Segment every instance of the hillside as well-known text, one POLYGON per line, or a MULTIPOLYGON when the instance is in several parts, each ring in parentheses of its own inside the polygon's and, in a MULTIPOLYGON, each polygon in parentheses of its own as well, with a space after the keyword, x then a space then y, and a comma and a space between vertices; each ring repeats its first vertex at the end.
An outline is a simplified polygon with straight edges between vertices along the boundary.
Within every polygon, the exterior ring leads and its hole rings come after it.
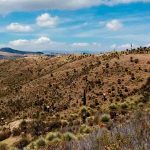
MULTIPOLYGON (((98 128, 105 128, 112 131, 127 120, 132 118, 139 110, 143 112, 149 112, 149 93, 150 63, 150 48, 139 48, 131 51, 114 52, 101 55, 92 55, 88 54, 84 55, 65 55, 52 57, 44 56, 30 56, 26 58, 21 58, 14 60, 0 60, 0 67, 0 126, 1 124, 0 141, 1 141, 9 146, 23 147, 37 140, 39 136, 43 135, 43 137, 50 132, 56 131, 64 134, 71 131, 70 135, 66 135, 68 141, 68 137, 75 140, 74 135, 78 135, 82 140, 82 136, 93 131, 98 128), (25 144, 19 143, 22 139, 22 135, 28 139, 25 144), (4 132, 7 136, 3 136, 4 132)), ((57 142, 61 142, 58 135, 57 137, 57 142)), ((40 147, 39 143, 38 148, 45 146, 45 144, 40 147)))

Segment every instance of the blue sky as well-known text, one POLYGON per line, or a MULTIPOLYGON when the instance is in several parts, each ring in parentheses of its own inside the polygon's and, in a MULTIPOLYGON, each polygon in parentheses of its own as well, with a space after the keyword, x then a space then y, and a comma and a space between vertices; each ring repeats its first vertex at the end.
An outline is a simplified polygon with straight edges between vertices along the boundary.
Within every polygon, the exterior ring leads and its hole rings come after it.
POLYGON ((51 50, 56 51, 74 52, 90 50, 92 52, 99 52, 105 50, 124 49, 130 47, 131 42, 135 47, 140 46, 146 46, 150 45, 150 0, 119 0, 109 0, 111 1, 103 0, 97 0, 93 1, 87 0, 83 0, 83 2, 76 0, 71 0, 67 2, 64 0, 60 0, 56 2, 56 0, 37 0, 36 2, 32 0, 30 2, 27 0, 10 0, 10 4, 5 0, 0 0, 1 3, 0 8, 0 47, 10 47, 22 50, 36 51, 40 51, 42 50, 46 51, 51 50))

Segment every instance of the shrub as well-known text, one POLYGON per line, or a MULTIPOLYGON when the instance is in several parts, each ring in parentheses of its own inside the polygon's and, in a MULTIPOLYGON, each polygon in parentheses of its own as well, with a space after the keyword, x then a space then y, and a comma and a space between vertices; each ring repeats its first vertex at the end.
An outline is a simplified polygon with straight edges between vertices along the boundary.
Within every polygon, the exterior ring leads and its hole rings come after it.
POLYGON ((37 148, 44 147, 46 144, 46 142, 44 138, 39 138, 35 143, 35 144, 37 148))
POLYGON ((87 108, 87 106, 86 108, 85 106, 81 108, 81 117, 84 124, 85 122, 86 118, 90 116, 90 114, 87 108))
POLYGON ((117 110, 118 108, 118 106, 117 105, 113 103, 113 105, 112 103, 109 107, 110 110, 117 110))
POLYGON ((121 84, 121 79, 118 79, 117 82, 119 84, 121 84))
POLYGON ((73 122, 72 122, 74 126, 77 126, 81 124, 81 120, 79 119, 75 119, 77 120, 73 120, 73 122))
POLYGON ((135 59, 134 61, 136 64, 139 63, 139 59, 135 59))
POLYGON ((19 126, 20 126, 21 130, 22 129, 26 128, 27 124, 28 123, 24 120, 22 120, 19 126))
POLYGON ((147 61, 147 64, 150 64, 150 61, 147 61))
POLYGON ((127 109, 128 108, 128 104, 124 102, 124 103, 121 104, 121 108, 123 109, 127 109))
POLYGON ((53 139, 52 142, 54 143, 58 143, 62 142, 62 139, 61 139, 57 137, 58 138, 53 139))
POLYGON ((133 73, 131 76, 131 80, 135 80, 136 79, 133 73))
POLYGON ((10 137, 11 133, 12 132, 8 129, 6 129, 0 132, 0 141, 2 141, 10 137))
POLYGON ((148 69, 144 69, 145 72, 148 72, 148 69))
POLYGON ((71 114, 70 117, 70 121, 74 120, 79 116, 76 114, 71 114))
POLYGON ((125 92, 128 92, 129 91, 127 87, 125 87, 125 92))
POLYGON ((13 128, 12 131, 12 136, 19 136, 21 134, 21 130, 18 128, 13 128))
POLYGON ((130 57, 130 62, 133 62, 133 57, 130 57))
POLYGON ((66 141, 76 140, 77 139, 75 135, 73 133, 67 132, 63 134, 63 140, 66 141))
POLYGON ((67 120, 61 120, 61 126, 64 127, 65 127, 69 124, 67 120))
POLYGON ((51 132, 47 134, 46 139, 49 141, 51 141, 57 138, 61 138, 61 134, 58 132, 51 132))
POLYGON ((87 134, 91 132, 91 128, 88 126, 84 124, 83 124, 80 129, 80 133, 84 133, 87 134))
POLYGON ((37 147, 35 147, 35 143, 33 142, 29 144, 26 148, 26 150, 33 150, 37 147))
POLYGON ((94 116, 91 116, 87 118, 86 121, 88 125, 92 126, 94 123, 94 116))
POLYGON ((29 142, 27 138, 21 138, 21 139, 13 144, 13 146, 14 146, 19 149, 23 149, 25 147, 29 144, 29 142))
POLYGON ((78 140, 82 140, 84 137, 84 135, 80 133, 78 135, 77 133, 77 138, 78 140))
POLYGON ((111 111, 109 112, 110 116, 111 119, 115 119, 117 117, 117 113, 115 111, 111 111))
POLYGON ((110 121, 110 116, 111 115, 106 114, 102 115, 101 120, 103 123, 106 123, 110 121))
POLYGON ((61 127, 61 120, 54 120, 50 122, 49 121, 49 126, 50 130, 56 129, 61 127))
POLYGON ((87 107, 85 106, 84 105, 81 109, 81 114, 85 113, 86 111, 87 113, 87 107))
POLYGON ((142 108, 143 106, 144 108, 144 103, 140 102, 138 105, 138 107, 142 108))
POLYGON ((106 63, 106 68, 109 68, 109 63, 106 63))

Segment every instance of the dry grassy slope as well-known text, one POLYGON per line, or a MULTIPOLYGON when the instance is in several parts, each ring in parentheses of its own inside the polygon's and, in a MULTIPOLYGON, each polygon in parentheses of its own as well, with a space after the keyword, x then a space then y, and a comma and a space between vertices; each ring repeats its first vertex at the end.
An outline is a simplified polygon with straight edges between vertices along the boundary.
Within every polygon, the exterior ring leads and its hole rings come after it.
POLYGON ((150 65, 146 63, 149 62, 150 54, 130 54, 128 55, 121 55, 119 59, 105 55, 101 56, 91 55, 86 56, 78 55, 69 55, 57 57, 52 58, 44 56, 40 56, 17 59, 18 60, 6 60, 0 61, 0 99, 1 103, 0 108, 0 117, 5 118, 1 122, 3 125, 4 121, 12 121, 16 119, 16 117, 21 118, 22 114, 27 116, 31 118, 36 111, 44 111, 44 105, 50 106, 50 111, 47 116, 51 113, 62 112, 64 113, 73 112, 81 105, 81 101, 83 94, 83 90, 87 87, 87 97, 88 105, 93 105, 97 102, 102 105, 109 103, 113 101, 123 101, 126 96, 132 95, 134 90, 139 88, 143 85, 150 73, 150 65), (138 58, 139 62, 137 64, 129 60, 132 56, 134 60, 138 58), (130 77, 134 75, 135 79, 133 81, 130 77), (118 84, 118 79, 120 79, 122 83, 118 84), (103 93, 107 94, 104 99, 103 93), (125 93, 125 87, 128 90, 125 93), (108 62, 109 66, 106 68, 108 62), (114 91, 111 89, 114 88, 114 91))

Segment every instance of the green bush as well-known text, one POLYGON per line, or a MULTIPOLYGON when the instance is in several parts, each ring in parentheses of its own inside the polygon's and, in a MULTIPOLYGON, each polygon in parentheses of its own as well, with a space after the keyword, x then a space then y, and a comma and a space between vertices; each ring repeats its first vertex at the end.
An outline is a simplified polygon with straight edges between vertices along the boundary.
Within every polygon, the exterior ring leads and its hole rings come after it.
POLYGON ((119 107, 115 104, 111 104, 109 107, 110 110, 117 110, 118 108, 119 107))
POLYGON ((58 132, 51 132, 47 134, 46 139, 49 141, 51 141, 57 138, 61 138, 61 134, 58 132))
POLYGON ((125 102, 121 104, 121 108, 124 109, 128 109, 129 105, 128 107, 128 104, 125 102))
POLYGON ((81 112, 80 112, 83 123, 85 123, 86 118, 90 116, 91 115, 87 107, 83 106, 81 109, 81 112))
POLYGON ((34 150, 36 147, 34 142, 30 143, 26 148, 26 150, 34 150))
POLYGON ((44 147, 46 144, 46 142, 44 138, 39 138, 35 143, 35 144, 37 148, 44 147))
POLYGON ((63 140, 66 141, 76 140, 77 139, 75 135, 73 133, 67 132, 63 134, 63 140))
POLYGON ((82 114, 88 111, 87 107, 85 106, 84 105, 81 109, 81 114, 82 114))
POLYGON ((102 115, 101 120, 103 123, 106 123, 110 121, 110 116, 111 115, 106 114, 102 115))
POLYGON ((57 137, 58 138, 53 139, 52 142, 53 143, 58 143, 62 142, 62 139, 61 139, 57 137))

